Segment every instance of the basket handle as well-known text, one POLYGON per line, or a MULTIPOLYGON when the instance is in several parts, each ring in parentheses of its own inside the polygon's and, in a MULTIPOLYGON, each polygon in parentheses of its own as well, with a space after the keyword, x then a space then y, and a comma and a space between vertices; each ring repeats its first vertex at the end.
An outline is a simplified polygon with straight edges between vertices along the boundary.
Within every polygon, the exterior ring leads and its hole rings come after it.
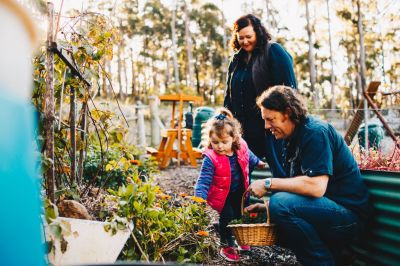
MULTIPOLYGON (((246 194, 250 192, 248 188, 243 194, 242 196, 241 205, 241 214, 243 217, 244 213, 244 202, 246 194)), ((263 200, 266 207, 267 219, 266 223, 269 225, 270 223, 270 219, 269 206, 269 202, 268 204, 266 199, 265 201, 265 197, 263 200)))

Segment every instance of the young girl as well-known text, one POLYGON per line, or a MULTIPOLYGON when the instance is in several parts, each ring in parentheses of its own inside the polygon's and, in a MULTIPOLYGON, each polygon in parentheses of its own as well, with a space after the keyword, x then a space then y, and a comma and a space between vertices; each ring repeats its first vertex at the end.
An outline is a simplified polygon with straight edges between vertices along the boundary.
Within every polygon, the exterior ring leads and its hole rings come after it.
MULTIPOLYGON (((217 111, 216 116, 208 120, 207 124, 208 134, 208 146, 203 153, 204 158, 199 177, 195 189, 195 195, 206 200, 209 205, 219 213, 219 230, 222 248, 221 246, 220 255, 229 261, 239 261, 240 259, 238 252, 234 247, 234 242, 231 231, 227 226, 231 220, 241 218, 241 199, 242 195, 249 185, 249 171, 256 166, 264 167, 266 164, 256 157, 248 148, 247 144, 241 137, 241 126, 229 110, 222 108, 217 111)), ((250 250, 249 246, 241 246, 241 250, 250 250)))

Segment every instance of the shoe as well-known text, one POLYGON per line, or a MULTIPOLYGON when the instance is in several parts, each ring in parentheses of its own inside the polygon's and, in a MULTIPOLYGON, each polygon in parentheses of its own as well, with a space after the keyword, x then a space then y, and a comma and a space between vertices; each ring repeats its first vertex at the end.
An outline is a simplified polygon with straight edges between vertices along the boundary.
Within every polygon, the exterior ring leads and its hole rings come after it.
POLYGON ((237 251, 232 247, 225 247, 220 249, 220 255, 226 260, 232 262, 238 262, 240 261, 240 257, 237 251))
POLYGON ((246 245, 242 245, 244 246, 238 246, 238 250, 241 251, 250 251, 251 249, 251 247, 246 245))

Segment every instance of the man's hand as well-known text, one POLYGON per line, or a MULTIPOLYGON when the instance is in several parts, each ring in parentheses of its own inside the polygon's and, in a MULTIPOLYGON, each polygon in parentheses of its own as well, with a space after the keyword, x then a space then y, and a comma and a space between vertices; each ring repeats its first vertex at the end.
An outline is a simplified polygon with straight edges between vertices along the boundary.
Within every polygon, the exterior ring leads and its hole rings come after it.
POLYGON ((265 180, 264 179, 262 180, 257 180, 251 183, 249 187, 249 191, 250 193, 258 198, 260 198, 267 194, 268 191, 267 190, 264 184, 265 184, 265 180))
POLYGON ((255 204, 253 204, 249 206, 244 209, 245 212, 254 212, 258 213, 260 212, 264 212, 266 211, 266 207, 265 204, 257 203, 255 204))

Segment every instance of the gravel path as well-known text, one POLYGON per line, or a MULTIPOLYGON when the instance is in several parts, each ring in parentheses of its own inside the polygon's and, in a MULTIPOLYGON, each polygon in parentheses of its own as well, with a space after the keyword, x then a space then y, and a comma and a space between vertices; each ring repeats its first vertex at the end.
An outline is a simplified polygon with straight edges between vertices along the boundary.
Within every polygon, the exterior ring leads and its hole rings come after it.
MULTIPOLYGON (((248 252, 241 253, 241 263, 230 263, 218 256, 208 265, 253 265, 251 266, 260 265, 299 265, 295 257, 291 251, 277 246, 272 246, 268 247, 254 247, 248 252)), ((161 171, 156 177, 156 181, 164 193, 171 194, 187 193, 189 195, 193 195, 193 189, 199 173, 199 167, 196 168, 185 165, 178 167, 177 168, 176 163, 172 163, 167 169, 161 171)), ((216 223, 218 219, 218 216, 216 212, 210 209, 208 212, 212 223, 216 223)), ((210 236, 218 240, 215 230, 211 229, 210 236)))

